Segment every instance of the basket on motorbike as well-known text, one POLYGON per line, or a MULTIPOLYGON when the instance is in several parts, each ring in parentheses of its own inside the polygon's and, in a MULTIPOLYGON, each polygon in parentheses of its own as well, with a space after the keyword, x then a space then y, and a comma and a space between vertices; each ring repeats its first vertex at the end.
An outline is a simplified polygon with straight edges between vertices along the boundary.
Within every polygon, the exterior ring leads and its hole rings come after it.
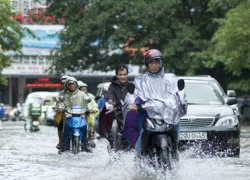
POLYGON ((42 112, 42 109, 41 104, 37 103, 30 103, 29 106, 29 112, 28 110, 29 114, 30 117, 35 116, 41 116, 42 112))

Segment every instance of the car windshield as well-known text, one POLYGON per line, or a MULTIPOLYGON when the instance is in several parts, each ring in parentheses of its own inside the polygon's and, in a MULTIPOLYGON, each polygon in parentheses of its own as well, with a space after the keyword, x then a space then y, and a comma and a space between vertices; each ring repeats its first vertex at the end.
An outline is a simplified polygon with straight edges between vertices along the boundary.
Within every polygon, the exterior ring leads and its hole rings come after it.
POLYGON ((98 88, 97 90, 96 97, 101 97, 102 95, 102 88, 98 88))
POLYGON ((28 97, 25 103, 27 104, 34 103, 43 104, 43 98, 39 97, 30 97, 29 99, 28 97))
POLYGON ((224 102, 223 98, 220 94, 211 84, 201 83, 186 83, 185 90, 185 91, 187 98, 188 104, 192 104, 209 105, 217 105, 224 104, 224 102))

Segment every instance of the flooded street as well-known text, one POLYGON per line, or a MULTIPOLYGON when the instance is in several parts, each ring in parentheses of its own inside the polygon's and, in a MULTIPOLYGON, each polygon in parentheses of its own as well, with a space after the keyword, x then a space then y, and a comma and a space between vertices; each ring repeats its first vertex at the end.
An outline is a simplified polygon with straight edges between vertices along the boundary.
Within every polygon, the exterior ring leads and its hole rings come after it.
POLYGON ((120 154, 113 154, 109 155, 107 151, 107 141, 103 139, 96 142, 97 146, 92 154, 83 152, 77 155, 67 153, 59 155, 55 147, 57 143, 57 128, 48 126, 41 126, 41 131, 37 133, 24 132, 23 122, 2 122, 3 127, 0 130, 0 179, 54 179, 88 179, 101 179, 105 180, 130 179, 147 179, 200 180, 219 180, 223 179, 228 180, 245 180, 250 179, 250 126, 242 126, 241 131, 241 151, 240 158, 215 158, 199 159, 187 158, 186 152, 180 155, 180 159, 173 172, 165 177, 160 176, 155 173, 151 167, 140 163, 134 160, 134 153, 120 154))

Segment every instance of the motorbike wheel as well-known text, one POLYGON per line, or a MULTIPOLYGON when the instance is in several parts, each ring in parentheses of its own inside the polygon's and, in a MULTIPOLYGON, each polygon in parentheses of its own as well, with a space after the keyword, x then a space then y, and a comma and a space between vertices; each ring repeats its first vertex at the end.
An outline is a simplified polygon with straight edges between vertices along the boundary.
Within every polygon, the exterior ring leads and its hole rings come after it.
POLYGON ((171 165, 172 161, 172 156, 170 150, 169 151, 168 147, 166 147, 161 149, 160 150, 159 155, 160 159, 161 163, 160 161, 161 167, 164 167, 162 168, 167 169, 171 170, 172 168, 172 163, 171 165))
POLYGON ((112 124, 111 134, 112 138, 111 145, 111 149, 114 149, 112 150, 117 151, 119 147, 117 146, 119 146, 118 141, 118 135, 117 137, 118 129, 118 124, 116 120, 114 120, 112 124))
POLYGON ((72 144, 72 153, 75 154, 79 153, 80 144, 79 137, 80 136, 74 136, 72 144))
POLYGON ((154 147, 153 152, 153 160, 156 170, 161 169, 167 170, 165 169, 171 170, 172 168, 172 161, 173 163, 172 156, 172 145, 170 137, 168 141, 169 145, 168 146, 160 147, 154 147))

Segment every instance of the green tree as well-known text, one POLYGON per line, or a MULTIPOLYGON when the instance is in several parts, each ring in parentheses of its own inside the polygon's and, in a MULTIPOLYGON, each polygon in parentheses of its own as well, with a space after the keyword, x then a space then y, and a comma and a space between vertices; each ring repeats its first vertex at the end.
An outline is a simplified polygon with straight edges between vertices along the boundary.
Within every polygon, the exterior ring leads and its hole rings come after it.
POLYGON ((242 1, 236 8, 232 9, 227 13, 225 18, 218 20, 220 27, 213 36, 212 40, 214 53, 213 58, 215 62, 219 62, 224 64, 225 70, 229 72, 232 76, 231 81, 228 86, 232 88, 235 88, 246 92, 250 90, 250 39, 250 1, 242 1))
POLYGON ((250 21, 249 1, 241 0, 243 1, 229 1, 225 0, 224 4, 216 0, 214 0, 210 5, 210 10, 216 13, 216 9, 223 4, 223 7, 229 8, 229 11, 225 11, 226 15, 221 18, 216 18, 213 20, 214 24, 218 26, 207 44, 207 47, 203 51, 193 54, 197 58, 201 60, 197 62, 197 67, 203 67, 202 69, 194 68, 196 73, 202 72, 200 71, 213 73, 216 78, 221 82, 224 88, 231 89, 236 89, 239 94, 244 93, 250 90, 249 75, 250 74, 249 69, 249 54, 250 50, 249 37, 250 33, 248 28, 250 21))
MULTIPOLYGON (((11 60, 9 56, 5 54, 8 51, 18 51, 22 47, 21 42, 21 38, 23 37, 23 33, 21 29, 21 27, 13 18, 14 14, 11 12, 10 1, 8 0, 0 0, 0 71, 1 73, 2 69, 10 65, 11 64, 11 60)), ((6 84, 6 80, 1 74, 0 82, 6 84)))
POLYGON ((92 2, 76 0, 71 5, 71 2, 47 0, 51 6, 47 12, 65 18, 65 29, 60 36, 62 44, 60 53, 54 54, 54 59, 53 63, 59 72, 69 69, 74 71, 89 68, 105 70, 112 69, 115 65, 120 63, 143 64, 142 54, 149 48, 157 48, 161 50, 165 58, 165 66, 167 70, 180 74, 209 74, 213 76, 225 79, 228 75, 224 73, 222 77, 220 72, 215 67, 224 67, 224 63, 218 65, 207 51, 211 46, 211 38, 218 27, 218 25, 214 18, 223 18, 226 12, 241 2, 237 0, 232 1, 228 0, 157 0, 153 1, 149 0, 104 0, 92 0, 92 2))
POLYGON ((157 48, 161 50, 166 60, 165 66, 170 71, 174 71, 182 74, 187 71, 187 67, 190 66, 190 58, 189 53, 193 51, 200 51, 203 40, 199 40, 201 35, 198 30, 198 26, 192 22, 190 18, 183 9, 179 1, 174 0, 170 1, 160 0, 153 1, 139 0, 122 0, 118 1, 114 0, 107 0, 103 1, 97 0, 92 0, 91 4, 75 1, 74 4, 66 4, 59 1, 51 1, 51 6, 48 13, 54 12, 55 15, 66 18, 65 30, 61 35, 62 45, 60 53, 56 54, 53 58, 55 58, 54 65, 60 70, 68 69, 72 70, 85 69, 91 67, 95 69, 109 70, 119 63, 143 64, 142 53, 149 48, 157 48), (56 12, 54 7, 58 7, 60 11, 56 8, 56 12))

